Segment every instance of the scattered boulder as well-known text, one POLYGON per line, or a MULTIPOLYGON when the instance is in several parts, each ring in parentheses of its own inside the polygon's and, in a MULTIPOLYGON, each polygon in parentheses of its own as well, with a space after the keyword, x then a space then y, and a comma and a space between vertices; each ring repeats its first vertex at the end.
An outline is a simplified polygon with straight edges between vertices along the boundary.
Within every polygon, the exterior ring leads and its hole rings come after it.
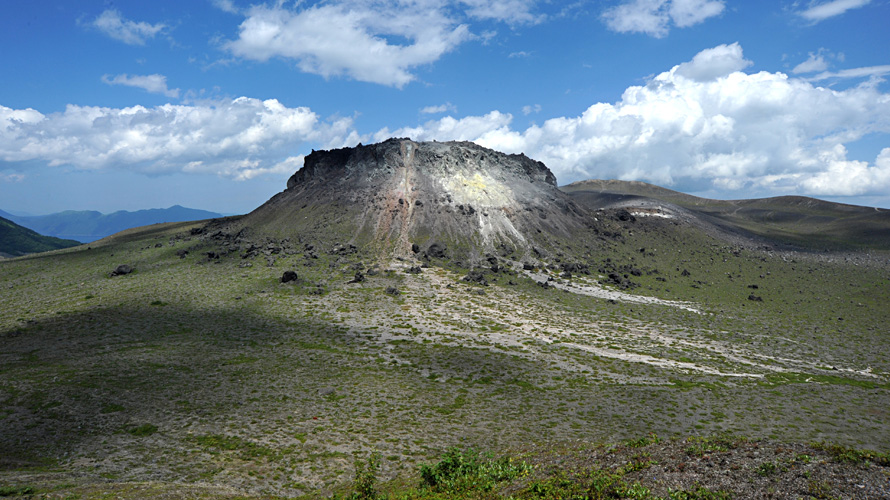
POLYGON ((472 283, 476 283, 484 286, 488 286, 488 283, 485 277, 484 272, 478 269, 472 269, 462 280, 472 283))
POLYGON ((406 273, 411 274, 421 274, 422 270, 420 266, 411 266, 410 268, 406 270, 406 273))
POLYGON ((618 220, 624 222, 634 222, 637 220, 631 213, 624 209, 619 209, 615 215, 618 220))
POLYGON ((401 294, 401 292, 396 287, 392 286, 388 286, 385 290, 385 293, 392 296, 397 296, 401 294))
POLYGON ((634 288, 640 285, 629 280, 627 275, 621 275, 613 272, 608 274, 608 279, 603 281, 605 282, 603 283, 615 285, 622 289, 634 288))
POLYGON ((490 255, 487 256, 487 261, 490 265, 490 269, 493 273, 497 273, 503 269, 499 264, 497 257, 490 255))
POLYGON ((253 244, 249 244, 241 256, 242 259, 246 259, 254 257, 259 254, 259 248, 253 244))
POLYGON ((564 273, 586 274, 588 275, 590 274, 588 265, 583 263, 573 262, 565 262, 560 264, 560 267, 564 273))
POLYGON ((184 259, 189 253, 189 251, 185 249, 180 249, 176 251, 176 255, 179 256, 180 259, 184 259))
POLYGON ((755 294, 750 294, 747 299, 748 300, 750 301, 761 302, 763 301, 762 297, 754 295, 755 294))
POLYGON ((365 280, 365 275, 360 271, 356 271, 356 272, 353 279, 347 282, 347 284, 351 284, 364 282, 365 280))
POLYGON ((131 266, 123 264, 116 267, 110 274, 111 277, 125 275, 129 274, 135 270, 131 266))
POLYGON ((294 282, 298 280, 298 276, 296 272, 291 270, 288 270, 283 273, 280 279, 281 283, 285 283, 294 282))
POLYGON ((337 255, 344 255, 356 253, 357 247, 352 244, 347 245, 335 245, 330 253, 337 255))
POLYGON ((434 242, 429 246, 425 252, 427 256, 434 258, 446 258, 446 246, 438 242, 434 242))

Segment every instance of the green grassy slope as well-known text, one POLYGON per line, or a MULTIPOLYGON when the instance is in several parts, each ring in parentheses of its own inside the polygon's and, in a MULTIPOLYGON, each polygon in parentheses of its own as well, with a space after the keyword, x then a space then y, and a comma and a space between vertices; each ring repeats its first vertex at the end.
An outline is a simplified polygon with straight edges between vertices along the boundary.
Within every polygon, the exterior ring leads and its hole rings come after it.
POLYGON ((80 242, 41 235, 31 230, 18 225, 4 218, 0 217, 0 256, 12 257, 70 247, 79 245, 80 242))
POLYGON ((884 355, 890 311, 890 273, 875 261, 759 252, 732 247, 703 234, 654 218, 619 224, 617 235, 583 258, 592 275, 547 271, 553 280, 588 285, 612 272, 629 274, 635 294, 694 303, 699 313, 667 306, 604 300, 542 287, 518 272, 485 272, 489 287, 465 282, 459 274, 434 266, 410 275, 398 260, 369 270, 378 259, 361 248, 354 253, 334 253, 320 245, 254 254, 191 231, 197 224, 182 223, 139 228, 72 252, 0 262, 0 289, 5 290, 0 322, 0 485, 34 484, 45 491, 109 491, 128 498, 144 498, 151 487, 164 494, 186 490, 204 496, 289 495, 330 492, 353 481, 355 458, 381 452, 381 477, 408 474, 452 446, 471 446, 500 452, 529 446, 622 441, 654 432, 665 438, 726 432, 785 441, 831 440, 847 445, 882 450, 890 449, 890 365, 884 355), (294 283, 279 283, 284 270, 295 270, 301 279, 294 283), (133 274, 109 277, 118 264, 132 265, 133 274), (348 284, 358 269, 366 274, 364 282, 348 284))

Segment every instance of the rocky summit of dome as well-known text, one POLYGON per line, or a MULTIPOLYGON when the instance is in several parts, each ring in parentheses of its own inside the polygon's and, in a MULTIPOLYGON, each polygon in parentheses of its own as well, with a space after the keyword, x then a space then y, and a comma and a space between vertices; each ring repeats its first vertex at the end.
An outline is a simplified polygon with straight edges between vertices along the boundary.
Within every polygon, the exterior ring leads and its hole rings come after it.
POLYGON ((286 189, 236 223, 248 230, 263 233, 271 237, 305 237, 366 247, 381 256, 406 257, 433 248, 447 248, 456 255, 477 257, 499 249, 513 249, 521 253, 546 252, 556 240, 568 240, 595 221, 588 213, 557 188, 555 176, 544 164, 520 154, 505 154, 467 142, 416 142, 409 139, 391 139, 380 143, 326 151, 314 151, 305 158, 304 166, 289 178, 286 189))

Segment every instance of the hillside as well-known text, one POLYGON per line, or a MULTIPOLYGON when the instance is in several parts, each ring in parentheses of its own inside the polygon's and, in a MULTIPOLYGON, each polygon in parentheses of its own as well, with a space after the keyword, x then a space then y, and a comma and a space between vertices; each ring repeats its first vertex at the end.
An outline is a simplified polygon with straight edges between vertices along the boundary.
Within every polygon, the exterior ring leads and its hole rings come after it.
POLYGON ((76 241, 44 236, 24 227, 18 225, 7 219, 0 217, 0 258, 16 257, 28 254, 71 247, 81 244, 76 241))
POLYGON ((767 246, 738 232, 715 230, 686 207, 667 208, 675 217, 645 216, 621 207, 594 209, 556 190, 544 164, 462 143, 427 144, 398 141, 316 154, 283 192, 247 216, 137 227, 71 251, 0 262, 0 342, 0 493, 93 498, 317 498, 357 492, 360 499, 391 492, 394 498, 880 498, 889 496, 887 453, 890 448, 890 371, 885 324, 890 323, 890 250, 812 252, 767 246), (404 206, 414 199, 424 205, 416 212, 404 206), (409 146, 430 160, 404 154, 409 146), (493 453, 476 457, 468 448, 493 453))
POLYGON ((133 211, 121 211, 105 214, 95 211, 67 211, 41 216, 7 216, 15 223, 43 234, 55 237, 74 240, 85 243, 94 241, 127 229, 159 223, 202 220, 221 217, 218 213, 187 208, 176 205, 165 209, 152 209, 133 211))
POLYGON ((562 190, 589 208, 606 207, 652 207, 661 202, 669 209, 679 207, 696 216, 717 225, 731 228, 778 243, 814 250, 873 249, 890 249, 890 210, 841 204, 799 196, 785 196, 772 198, 728 201, 699 198, 638 181, 588 180, 562 186, 562 190))

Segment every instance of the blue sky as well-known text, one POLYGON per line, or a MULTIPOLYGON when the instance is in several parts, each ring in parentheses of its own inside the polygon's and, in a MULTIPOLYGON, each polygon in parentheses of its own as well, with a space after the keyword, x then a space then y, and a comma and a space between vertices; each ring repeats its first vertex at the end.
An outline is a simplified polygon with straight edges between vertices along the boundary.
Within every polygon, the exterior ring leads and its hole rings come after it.
POLYGON ((227 213, 249 212, 281 189, 309 151, 408 136, 418 140, 469 140, 506 152, 522 152, 549 165, 561 184, 589 178, 639 180, 706 197, 734 199, 796 194, 890 209, 890 0, 621 0, 564 2, 540 0, 347 0, 252 3, 235 0, 80 1, 4 0, 0 10, 0 209, 37 215, 68 209, 109 212, 181 205, 227 213))

